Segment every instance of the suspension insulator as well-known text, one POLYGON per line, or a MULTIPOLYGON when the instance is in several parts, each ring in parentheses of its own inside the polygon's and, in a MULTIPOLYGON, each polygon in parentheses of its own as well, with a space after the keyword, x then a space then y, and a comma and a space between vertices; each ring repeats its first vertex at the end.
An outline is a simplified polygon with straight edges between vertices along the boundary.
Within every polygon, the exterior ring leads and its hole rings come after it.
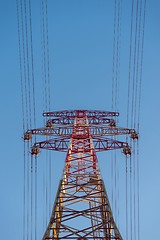
POLYGON ((131 155, 131 148, 129 146, 125 146, 123 149, 123 150, 124 155, 128 156, 126 155, 131 155))
POLYGON ((134 140, 138 140, 139 136, 137 132, 132 132, 131 134, 131 138, 134 140))
POLYGON ((31 133, 27 132, 24 134, 24 139, 23 137, 24 141, 27 141, 31 140, 32 136, 31 133))
POLYGON ((40 150, 38 146, 34 145, 31 150, 31 155, 38 155, 40 152, 40 150))
POLYGON ((116 123, 115 120, 111 120, 109 124, 111 128, 112 127, 116 127, 116 123))
POLYGON ((51 120, 48 120, 46 123, 46 127, 51 128, 52 128, 53 125, 51 120))

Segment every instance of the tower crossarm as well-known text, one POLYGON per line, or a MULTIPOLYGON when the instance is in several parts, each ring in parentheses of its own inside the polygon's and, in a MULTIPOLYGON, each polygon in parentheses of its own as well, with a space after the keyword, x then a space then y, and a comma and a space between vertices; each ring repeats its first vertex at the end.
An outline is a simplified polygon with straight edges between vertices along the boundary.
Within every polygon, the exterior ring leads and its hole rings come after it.
POLYGON ((51 136, 58 136, 71 137, 73 128, 73 126, 65 126, 61 125, 63 126, 58 126, 51 128, 47 127, 43 128, 40 128, 29 130, 26 132, 27 134, 36 135, 51 136))
MULTIPOLYGON (((103 151, 119 149, 123 149, 126 147, 128 147, 128 143, 120 141, 102 137, 96 137, 92 138, 93 145, 96 152, 103 151)), ((41 149, 51 150, 60 151, 67 151, 69 146, 70 140, 70 138, 60 137, 59 138, 51 139, 35 143, 34 146, 36 146, 41 149)), ((72 151, 77 152, 80 145, 81 145, 81 151, 85 152, 89 152, 91 151, 90 142, 90 138, 82 140, 77 140, 75 145, 75 142, 72 149, 72 151)))
POLYGON ((94 110, 65 110, 63 111, 46 112, 43 113, 44 118, 45 117, 67 117, 65 116, 73 117, 77 116, 77 113, 80 113, 79 116, 83 116, 84 113, 88 118, 92 116, 95 117, 95 116, 98 117, 115 117, 119 116, 119 113, 117 112, 106 111, 94 110))
POLYGON ((126 147, 128 147, 128 143, 126 142, 124 142, 112 139, 101 137, 96 137, 92 138, 92 139, 95 151, 97 152, 100 151, 104 151, 111 150, 122 149, 126 147))
MULTIPOLYGON (((60 117, 54 118, 47 120, 46 125, 46 126, 51 127, 53 127, 53 125, 69 125, 67 124, 73 125, 74 123, 74 118, 76 117, 72 116, 64 116, 60 117)), ((114 120, 111 118, 101 117, 93 116, 89 116, 88 119, 88 123, 91 124, 99 125, 102 124, 106 124, 111 126, 115 126, 116 124, 115 120, 114 120)))
POLYGON ((91 137, 102 136, 107 136, 124 135, 136 133, 134 129, 125 128, 117 127, 99 126, 94 125, 80 124, 75 125, 69 124, 71 125, 65 125, 50 127, 40 128, 29 130, 26 133, 30 135, 38 135, 51 136, 55 136, 72 137, 72 135, 73 127, 77 129, 74 138, 79 138, 79 134, 80 135, 86 138, 85 132, 86 132, 89 128, 91 137))
POLYGON ((52 150, 59 151, 63 151, 61 152, 65 151, 65 153, 68 149, 70 141, 70 138, 62 137, 58 137, 60 138, 51 139, 39 142, 37 142, 33 145, 36 146, 41 149, 52 150))
POLYGON ((92 125, 91 127, 90 125, 90 134, 92 137, 97 136, 109 136, 124 135, 130 135, 134 132, 136 131, 133 129, 126 128, 116 127, 98 126, 96 126, 92 125))

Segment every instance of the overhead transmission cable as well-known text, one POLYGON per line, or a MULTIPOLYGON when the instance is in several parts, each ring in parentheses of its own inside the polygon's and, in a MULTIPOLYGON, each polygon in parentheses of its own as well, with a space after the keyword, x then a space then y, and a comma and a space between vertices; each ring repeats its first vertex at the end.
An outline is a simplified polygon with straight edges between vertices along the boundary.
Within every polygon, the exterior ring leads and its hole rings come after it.
MULTIPOLYGON (((43 88, 42 86, 43 92, 42 94, 43 98, 43 112, 47 111, 46 110, 46 85, 44 66, 45 62, 44 61, 44 4, 43 0, 41 2, 41 7, 40 11, 41 15, 40 20, 41 18, 41 64, 42 74, 42 78, 43 88)), ((45 178, 46 172, 46 161, 43 161, 43 184, 42 182, 43 190, 43 227, 44 231, 46 227, 46 195, 46 176, 45 178)), ((45 120, 44 118, 43 123, 45 126, 45 120)))
POLYGON ((141 102, 141 94, 142 82, 143 66, 143 62, 144 46, 144 38, 145 28, 146 14, 146 10, 147 0, 144 0, 143 12, 142 27, 142 34, 141 47, 140 62, 140 75, 139 80, 140 78, 139 83, 139 89, 138 104, 138 130, 139 132, 140 124, 140 118, 141 102))
MULTIPOLYGON (((116 1, 116 0, 114 2, 114 25, 113 30, 114 28, 113 35, 113 50, 112 69, 112 111, 118 111, 119 105, 119 87, 120 69, 120 47, 121 27, 121 14, 122 9, 121 4, 122 6, 122 1, 120 0, 116 1)), ((118 186, 119 180, 119 168, 118 163, 116 158, 116 154, 115 152, 114 157, 112 153, 111 166, 111 171, 112 185, 113 183, 112 190, 112 199, 113 211, 115 211, 115 218, 118 222, 119 212, 119 208, 118 204, 119 196, 119 184, 118 186)))
MULTIPOLYGON (((136 98, 135 100, 137 90, 136 85, 137 80, 136 79, 136 68, 138 60, 137 55, 138 57, 138 51, 137 53, 138 47, 138 29, 139 23, 138 25, 139 15, 139 2, 140 1, 136 0, 135 5, 135 24, 133 47, 133 63, 132 90, 131 109, 131 127, 132 129, 135 125, 134 120, 135 120, 134 115, 135 112, 136 114, 136 98)), ((135 158, 136 160, 135 151, 135 144, 134 144, 131 139, 131 147, 133 147, 133 150, 130 163, 131 164, 130 175, 130 231, 131 233, 130 234, 131 240, 134 238, 136 240, 136 234, 135 230, 136 226, 135 227, 136 222, 134 221, 135 215, 134 217, 135 212, 135 208, 134 210, 135 204, 134 200, 135 198, 135 167, 135 158)))
POLYGON ((138 43, 137 50, 137 59, 136 64, 135 77, 136 81, 135 92, 135 101, 134 105, 135 107, 134 112, 135 110, 134 115, 134 128, 137 129, 137 125, 136 127, 137 121, 137 115, 138 99, 138 91, 139 75, 139 71, 140 67, 139 69, 140 63, 140 49, 141 37, 141 33, 142 17, 142 0, 140 0, 139 7, 138 17, 137 26, 138 24, 137 29, 138 27, 137 31, 138 33, 137 39, 138 43))
MULTIPOLYGON (((23 2, 24 8, 24 21, 25 35, 26 41, 25 39, 26 49, 26 56, 27 74, 27 82, 28 86, 26 95, 27 93, 28 95, 28 101, 29 123, 29 129, 33 128, 32 127, 32 118, 31 101, 31 92, 30 75, 30 70, 29 53, 29 48, 28 27, 28 22, 27 5, 26 0, 24 0, 24 4, 23 2)), ((30 177, 29 175, 30 181, 30 217, 30 239, 32 240, 33 230, 33 194, 33 156, 29 154, 29 147, 28 149, 28 159, 30 162, 30 177)), ((28 146, 32 145, 32 141, 31 139, 31 144, 28 144, 28 146)), ((29 182, 29 179, 28 180, 29 182)))
MULTIPOLYGON (((43 91, 43 100, 44 112, 46 111, 50 111, 51 101, 51 97, 50 90, 51 92, 50 81, 50 70, 49 49, 49 41, 48 20, 48 5, 47 0, 42 0, 41 3, 41 47, 42 55, 41 53, 42 59, 42 79, 44 88, 43 91)), ((45 225, 47 224, 51 209, 51 154, 46 152, 46 159, 44 163, 44 169, 45 169, 43 173, 43 184, 45 185, 44 194, 45 197, 44 201, 44 205, 46 206, 43 214, 45 218, 44 223, 45 221, 45 225)))
MULTIPOLYGON (((132 200, 132 157, 129 158, 130 161, 128 162, 130 163, 129 172, 128 170, 128 166, 127 162, 128 160, 126 156, 126 240, 130 239, 132 240, 132 200), (128 196, 130 200, 129 205, 128 202, 128 196), (130 210, 129 212, 129 208, 130 206, 130 210), (130 215, 127 214, 130 213, 130 215), (130 222, 129 220, 130 218, 130 222), (130 227, 130 231, 129 229, 130 227), (128 189, 129 188, 131 189, 128 189)), ((130 36, 129 53, 129 57, 128 76, 128 90, 127 109, 127 127, 128 129, 129 122, 130 104, 131 87, 132 83, 131 79, 132 71, 132 51, 133 53, 132 46, 133 38, 134 30, 133 32, 134 26, 134 0, 132 0, 131 7, 131 13, 130 32, 130 36)), ((128 142, 128 136, 126 136, 126 142, 128 142)), ((132 103, 132 98, 131 101, 132 103)))
MULTIPOLYGON (((26 26, 24 22, 24 5, 22 1, 22 0, 20 2, 20 10, 21 26, 22 44, 23 68, 23 72, 24 90, 25 108, 25 112, 26 124, 25 128, 28 129, 29 127, 29 109, 28 104, 29 106, 28 93, 27 74, 26 57, 25 38, 25 26, 26 26)), ((29 233, 28 229, 30 229, 30 222, 29 213, 30 205, 29 207, 30 202, 29 200, 30 196, 29 181, 29 155, 25 153, 29 151, 29 144, 26 145, 24 147, 24 154, 25 158, 24 160, 26 163, 26 185, 26 195, 25 193, 26 199, 26 236, 27 240, 29 239, 29 233), (27 150, 26 148, 27 146, 27 150)), ((24 187, 25 189, 25 186, 24 187)))
MULTIPOLYGON (((141 72, 141 68, 143 60, 143 56, 144 32, 145 20, 146 4, 146 0, 139 0, 141 1, 136 0, 136 1, 132 0, 131 16, 130 35, 129 61, 128 74, 128 89, 127 112, 127 126, 128 128, 129 118, 131 121, 131 128, 135 128, 139 133, 139 116, 140 112, 141 90, 141 83, 142 79, 141 72), (143 20, 142 17, 142 12, 143 14, 143 20)), ((138 150, 139 143, 135 144, 133 139, 130 144, 133 149, 132 154, 133 152, 133 157, 131 157, 130 162, 130 180, 129 178, 130 184, 129 186, 130 190, 130 230, 129 235, 130 233, 129 239, 140 240, 139 219, 139 155, 139 148, 138 150), (137 220, 138 217, 138 222, 137 220)), ((128 212, 128 204, 125 211, 128 212)), ((128 181, 128 176, 125 180, 128 181)))
POLYGON ((46 13, 46 42, 47 58, 47 65, 48 81, 48 109, 50 112, 51 108, 50 110, 51 104, 51 95, 50 91, 51 93, 50 74, 50 66, 49 51, 49 38, 48 23, 48 1, 46 0, 45 3, 46 1, 46 5, 45 7, 46 11, 45 15, 46 13))
MULTIPOLYGON (((42 61, 43 65, 42 74, 42 78, 44 89, 43 91, 44 95, 43 100, 44 98, 44 112, 48 110, 48 96, 47 89, 48 91, 47 84, 47 74, 46 57, 46 39, 45 22, 45 5, 44 0, 42 0, 41 3, 41 12, 42 22, 41 20, 42 26, 42 49, 42 61)), ((46 228, 48 219, 47 220, 48 207, 47 209, 48 203, 47 195, 48 193, 47 174, 48 175, 47 169, 48 163, 47 165, 48 159, 48 152, 46 152, 45 156, 43 177, 44 185, 44 190, 43 188, 44 194, 43 192, 44 198, 44 202, 43 204, 45 207, 43 211, 44 211, 44 228, 46 228)), ((45 120, 44 123, 45 125, 45 120)), ((47 136, 46 139, 47 141, 47 136)))
MULTIPOLYGON (((19 2, 20 1, 16 0, 16 8, 17 20, 18 38, 19 57, 20 73, 20 81, 21 95, 22 113, 22 124, 23 134, 25 131, 25 124, 26 126, 24 114, 25 113, 24 100, 24 89, 22 69, 22 55, 21 42, 20 25, 20 9, 19 2)), ((23 240, 25 240, 26 232, 26 156, 25 147, 25 143, 24 143, 23 164, 23 240)))
MULTIPOLYGON (((116 49, 117 47, 116 54, 116 85, 115 92, 116 90, 115 99, 115 109, 118 113, 119 109, 119 94, 120 76, 120 59, 121 35, 121 27, 122 9, 122 2, 123 1, 119 0, 118 3, 117 21, 117 43, 116 49)), ((117 157, 115 154, 116 164, 116 175, 117 187, 115 193, 116 191, 116 197, 117 201, 116 206, 117 204, 117 224, 119 224, 119 161, 117 161, 117 157)), ((115 138, 116 140, 116 137, 115 138)), ((116 155, 116 152, 115 153, 116 155)))
MULTIPOLYGON (((32 21, 32 11, 31 0, 28 0, 29 16, 30 35, 30 43, 31 61, 31 75, 32 85, 33 107, 33 118, 34 128, 36 128, 36 108, 35 91, 35 80, 34 65, 34 61, 33 44, 33 38, 32 21)), ((37 156, 35 156, 34 159, 30 159, 34 161, 34 209, 35 207, 34 214, 34 220, 35 224, 34 229, 34 236, 35 240, 37 239, 37 156)), ((35 137, 34 141, 36 142, 36 134, 35 137)))
MULTIPOLYGON (((30 0, 16 0, 17 12, 17 18, 19 49, 20 67, 21 89, 22 112, 23 126, 23 133, 27 130, 32 128, 32 122, 34 122, 34 127, 36 127, 36 113, 35 98, 34 75, 33 50, 32 33, 32 23, 31 8, 31 4, 30 0)), ((24 193, 23 228, 23 240, 28 239, 26 240, 33 239, 33 229, 35 226, 35 234, 34 239, 36 240, 36 209, 33 215, 33 208, 37 209, 36 194, 36 173, 33 173, 33 169, 38 169, 35 166, 36 162, 34 161, 32 155, 30 158, 30 150, 32 143, 32 141, 24 145, 24 193), (33 185, 35 185, 34 190, 33 185)))
MULTIPOLYGON (((46 41, 47 57, 47 63, 48 79, 48 109, 50 113, 51 110, 51 92, 50 75, 50 67, 49 50, 49 37, 48 20, 48 1, 46 0, 46 7, 45 5, 46 13, 46 41)), ((47 216, 50 216, 51 206, 51 152, 49 152, 49 156, 48 171, 49 188, 48 191, 49 198, 48 202, 49 200, 48 206, 49 210, 48 214, 50 214, 47 216)))
MULTIPOLYGON (((32 95, 33 115, 32 119, 33 117, 34 128, 36 128, 36 108, 35 91, 35 80, 34 65, 34 61, 33 44, 33 38, 32 21, 32 9, 31 2, 32 1, 28 0, 28 10, 29 20, 30 38, 30 44, 31 66, 31 83, 32 81, 31 87, 32 95)), ((35 156, 33 160, 33 158, 31 158, 31 161, 33 161, 33 170, 31 174, 34 174, 34 180, 33 178, 34 184, 34 236, 35 240, 37 239, 37 156, 35 156)), ((36 134, 35 137, 34 141, 36 142, 36 134)), ((31 143, 32 145, 32 140, 31 143)))
MULTIPOLYGON (((146 20, 146 12, 147 0, 144 0, 144 4, 142 14, 143 12, 142 18, 143 16, 142 23, 142 37, 141 46, 140 63, 140 69, 139 86, 138 103, 138 124, 137 129, 138 127, 138 133, 140 129, 140 119, 141 101, 141 94, 142 82, 143 64, 144 45, 145 22, 146 20)), ((138 240, 140 240, 140 212, 139 214, 140 208, 140 197, 139 180, 139 143, 137 143, 137 198, 138 204, 137 202, 138 208, 138 215, 137 219, 138 223, 138 240)))
MULTIPOLYGON (((137 130, 139 133, 138 124, 138 120, 137 116, 138 110, 138 92, 140 72, 139 73, 140 67, 139 69, 140 63, 140 49, 142 30, 141 31, 142 25, 142 0, 141 0, 139 4, 139 9, 137 19, 138 17, 137 26, 137 57, 135 71, 135 90, 134 109, 134 121, 133 119, 134 125, 134 129, 138 129, 137 130)), ((134 195, 133 199, 134 205, 133 209, 134 209, 133 215, 134 221, 134 225, 133 223, 134 229, 134 239, 137 240, 138 236, 138 223, 137 219, 138 213, 138 184, 138 163, 139 160, 138 155, 138 141, 136 145, 134 141, 133 143, 134 147, 133 148, 133 181, 134 195)))
MULTIPOLYGON (((113 39, 113 56, 112 65, 113 63, 112 68, 112 111, 114 111, 114 104, 115 88, 115 58, 116 52, 115 54, 116 48, 116 30, 117 8, 117 1, 115 0, 114 3, 114 26, 113 30, 114 28, 113 39)), ((112 152, 111 153, 111 169, 112 191, 112 208, 114 213, 115 201, 115 193, 114 188, 115 190, 114 178, 115 180, 114 173, 115 168, 114 165, 114 156, 112 152)))

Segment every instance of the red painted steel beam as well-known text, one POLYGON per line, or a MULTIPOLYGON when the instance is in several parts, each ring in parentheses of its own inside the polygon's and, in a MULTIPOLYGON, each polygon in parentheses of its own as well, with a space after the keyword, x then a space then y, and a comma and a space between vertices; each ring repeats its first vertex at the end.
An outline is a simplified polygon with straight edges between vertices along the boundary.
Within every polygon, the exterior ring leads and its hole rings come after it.
MULTIPOLYGON (((90 128, 90 134, 92 137, 99 136, 107 136, 124 135, 129 134, 136 133, 134 129, 132 129, 117 127, 100 126, 94 125, 87 125, 83 124, 80 126, 76 126, 77 128, 77 134, 74 135, 74 138, 79 138, 78 135, 80 135, 80 131, 82 133, 81 136, 86 134, 86 129, 90 128), (78 132, 79 130, 79 134, 78 132)), ((50 128, 46 127, 44 128, 40 128, 29 130, 27 132, 28 134, 32 134, 48 136, 57 136, 72 137, 73 125, 68 125, 64 126, 55 126, 50 128)))
MULTIPOLYGON (((129 145, 125 142, 123 142, 106 138, 92 138, 93 143, 94 147, 94 150, 97 152, 101 151, 105 151, 117 149, 122 149, 129 145)), ((68 151, 69 144, 70 142, 70 138, 58 138, 54 139, 51 139, 40 142, 38 142, 34 145, 42 149, 52 150, 59 151, 68 151)), ((81 147, 81 151, 85 153, 91 151, 90 142, 90 138, 86 138, 86 139, 75 140, 72 147, 72 152, 76 153, 79 152, 81 147)))
POLYGON ((68 116, 72 117, 76 116, 77 112, 80 111, 78 112, 83 112, 85 113, 87 117, 93 116, 102 117, 102 116, 104 117, 108 117, 119 116, 119 113, 117 112, 104 111, 96 110, 63 110, 65 111, 60 111, 48 112, 44 112, 43 115, 45 117, 57 117, 68 116))
MULTIPOLYGON (((61 125, 60 124, 64 125, 69 124, 74 124, 74 121, 75 117, 71 116, 68 116, 64 117, 60 117, 51 119, 46 122, 49 123, 53 124, 53 125, 57 124, 61 125)), ((90 116, 89 118, 88 116, 88 123, 91 124, 99 125, 100 124, 109 124, 114 123, 116 122, 112 119, 103 117, 90 116)))

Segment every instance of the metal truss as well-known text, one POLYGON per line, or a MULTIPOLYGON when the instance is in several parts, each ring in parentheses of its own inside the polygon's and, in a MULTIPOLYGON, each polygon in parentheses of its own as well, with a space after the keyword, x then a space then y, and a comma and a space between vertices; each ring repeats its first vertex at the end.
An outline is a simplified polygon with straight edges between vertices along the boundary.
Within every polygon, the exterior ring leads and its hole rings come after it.
POLYGON ((135 133, 135 130, 126 128, 115 127, 105 126, 100 126, 92 125, 90 126, 86 124, 84 125, 80 125, 68 124, 70 125, 61 126, 57 126, 41 128, 29 130, 25 133, 32 134, 50 136, 58 136, 67 137, 72 138, 70 137, 76 138, 79 136, 80 139, 83 136, 85 138, 90 136, 85 134, 87 134, 87 129, 91 130, 90 131, 90 135, 91 137, 100 136, 112 136, 130 134, 135 133), (74 136, 73 133, 73 127, 74 129, 74 136))
POLYGON ((119 116, 119 113, 117 112, 104 111, 94 110, 64 110, 62 111, 47 112, 43 113, 44 118, 45 117, 77 117, 75 116, 81 117, 85 115, 86 116, 88 117, 86 118, 93 117, 110 117, 119 116))
POLYGON ((32 152, 33 155, 37 155, 41 149, 60 151, 66 151, 65 165, 62 179, 60 181, 50 220, 42 240, 65 239, 85 240, 88 239, 123 240, 116 225, 112 212, 104 183, 101 177, 96 152, 110 150, 123 149, 123 153, 126 155, 131 155, 131 150, 127 142, 118 141, 115 136, 130 134, 132 139, 138 139, 138 134, 132 129, 116 127, 115 119, 119 114, 115 112, 79 110, 74 110, 72 111, 64 111, 44 113, 43 116, 47 117, 46 126, 47 127, 29 130, 24 134, 24 140, 30 140, 33 134, 39 135, 48 136, 47 140, 37 142, 33 145, 32 152))
MULTIPOLYGON (((115 140, 102 137, 93 137, 92 140, 94 147, 95 152, 100 151, 113 150, 122 148, 123 149, 124 147, 128 147, 128 144, 125 142, 123 142, 115 140)), ((60 137, 60 138, 51 139, 40 142, 35 143, 34 147, 35 146, 39 147, 41 149, 53 150, 58 151, 67 151, 69 146, 70 140, 70 138, 64 138, 60 137)), ((79 140, 78 142, 82 144, 83 144, 83 152, 90 152, 90 140, 89 138, 82 141, 79 140)), ((77 151, 78 150, 77 145, 74 145, 73 147, 73 151, 77 151)), ((76 143, 76 140, 75 141, 76 143)))

